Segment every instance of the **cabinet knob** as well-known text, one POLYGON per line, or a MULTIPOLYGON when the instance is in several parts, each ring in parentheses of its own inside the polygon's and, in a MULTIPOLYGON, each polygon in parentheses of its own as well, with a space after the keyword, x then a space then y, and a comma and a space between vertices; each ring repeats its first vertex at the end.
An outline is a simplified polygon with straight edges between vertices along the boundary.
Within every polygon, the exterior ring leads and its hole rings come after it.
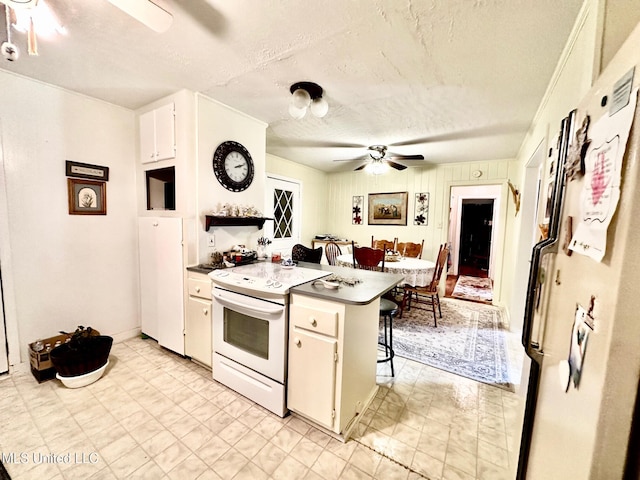
POLYGON ((203 308, 203 311, 204 315, 208 315, 208 310, 207 308, 203 308))
POLYGON ((201 289, 200 288, 198 285, 195 289, 196 292, 199 293, 201 289))
POLYGON ((301 347, 301 343, 302 343, 300 339, 299 338, 295 338, 294 340, 294 344, 298 347, 301 347))
POLYGON ((314 327, 318 326, 317 325, 317 320, 315 318, 311 317, 309 319, 310 324, 314 327))

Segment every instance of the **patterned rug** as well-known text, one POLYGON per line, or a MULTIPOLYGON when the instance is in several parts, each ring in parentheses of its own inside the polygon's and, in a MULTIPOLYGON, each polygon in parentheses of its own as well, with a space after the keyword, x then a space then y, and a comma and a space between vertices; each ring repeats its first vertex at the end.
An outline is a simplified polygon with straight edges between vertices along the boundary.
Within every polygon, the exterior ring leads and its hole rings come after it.
POLYGON ((483 278, 460 275, 457 281, 453 292, 450 296, 457 298, 487 303, 492 303, 492 286, 491 279, 487 278, 483 278))
POLYGON ((396 356, 403 357, 478 381, 514 391, 514 387, 511 381, 507 347, 506 331, 503 329, 501 308, 446 298, 441 298, 442 318, 438 318, 438 328, 434 327, 433 315, 425 303, 421 303, 420 308, 412 307, 410 311, 405 310, 402 318, 393 318, 393 345, 396 356))

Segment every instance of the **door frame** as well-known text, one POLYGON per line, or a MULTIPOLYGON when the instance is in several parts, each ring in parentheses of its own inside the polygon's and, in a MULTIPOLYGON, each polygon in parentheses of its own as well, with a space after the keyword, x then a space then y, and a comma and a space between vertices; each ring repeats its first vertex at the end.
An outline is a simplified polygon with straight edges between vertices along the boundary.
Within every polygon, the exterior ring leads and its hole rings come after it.
MULTIPOLYGON (((488 180, 482 184, 472 180, 452 181, 446 181, 444 187, 444 191, 449 193, 449 207, 451 204, 451 189, 454 187, 470 187, 468 186, 481 187, 492 186, 499 192, 498 201, 494 201, 494 228, 492 234, 492 240, 491 255, 493 264, 491 273, 493 282, 493 305, 505 305, 505 300, 502 296, 502 276, 504 261, 503 255, 499 255, 499 252, 503 252, 505 247, 505 243, 507 220, 507 213, 508 183, 507 179, 493 181, 488 180)), ((451 208, 444 208, 443 225, 445 228, 446 241, 448 241, 452 223, 456 220, 452 218, 451 208)), ((453 259, 454 254, 452 250, 451 254, 453 259)))
POLYGON ((499 219, 499 213, 501 206, 501 185, 452 185, 450 189, 450 212, 451 217, 449 229, 449 240, 451 244, 451 257, 452 265, 451 274, 458 275, 459 264, 460 242, 462 230, 462 208, 465 200, 482 199, 486 199, 493 200, 493 206, 491 240, 489 266, 488 276, 493 279, 495 272, 495 255, 496 235, 499 228, 503 228, 499 219))

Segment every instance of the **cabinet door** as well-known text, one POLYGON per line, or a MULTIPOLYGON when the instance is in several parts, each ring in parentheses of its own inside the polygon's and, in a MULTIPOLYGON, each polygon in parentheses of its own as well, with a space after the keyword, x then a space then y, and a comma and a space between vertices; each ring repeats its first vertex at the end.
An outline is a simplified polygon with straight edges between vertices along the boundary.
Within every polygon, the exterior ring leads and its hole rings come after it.
POLYGON ((140 152, 140 160, 142 164, 156 161, 156 151, 155 128, 155 115, 154 110, 140 115, 139 120, 139 130, 140 152))
POLYGON ((210 367, 212 364, 212 334, 211 311, 211 301, 208 300, 190 296, 187 303, 187 316, 185 324, 185 355, 189 356, 210 367))
POLYGON ((155 135, 156 161, 163 160, 175 157, 175 126, 174 103, 171 103, 155 110, 155 135))
POLYGON ((157 260, 157 251, 156 238, 157 226, 156 224, 158 219, 150 217, 141 217, 139 220, 139 247, 140 277, 141 311, 141 329, 143 333, 157 340, 158 336, 158 291, 156 283, 159 276, 159 272, 157 260))
POLYGON ((182 237, 182 219, 169 217, 141 217, 139 221, 139 234, 142 332, 157 340, 159 344, 179 354, 184 354, 184 279, 182 237))
POLYGON ((304 415, 329 429, 333 429, 335 401, 336 363, 337 339, 324 337, 293 327, 290 332, 288 368, 288 394, 287 407, 292 410, 304 415))

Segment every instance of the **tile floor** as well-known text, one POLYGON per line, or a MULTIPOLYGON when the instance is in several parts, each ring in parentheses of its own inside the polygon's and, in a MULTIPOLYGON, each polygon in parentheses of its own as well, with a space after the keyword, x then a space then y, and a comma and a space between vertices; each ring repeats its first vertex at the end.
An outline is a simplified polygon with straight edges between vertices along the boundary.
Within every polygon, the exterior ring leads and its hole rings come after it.
POLYGON ((519 436, 521 401, 518 395, 396 357, 396 377, 392 380, 386 373, 387 365, 379 365, 380 391, 364 415, 351 440, 344 444, 292 415, 281 419, 212 380, 210 371, 157 346, 154 341, 135 338, 113 346, 107 373, 100 381, 80 389, 66 389, 56 379, 38 385, 26 367, 0 378, 0 454, 12 479, 191 479, 254 480, 269 479, 346 480, 353 479, 408 480, 426 478, 434 480, 513 479, 519 436))

